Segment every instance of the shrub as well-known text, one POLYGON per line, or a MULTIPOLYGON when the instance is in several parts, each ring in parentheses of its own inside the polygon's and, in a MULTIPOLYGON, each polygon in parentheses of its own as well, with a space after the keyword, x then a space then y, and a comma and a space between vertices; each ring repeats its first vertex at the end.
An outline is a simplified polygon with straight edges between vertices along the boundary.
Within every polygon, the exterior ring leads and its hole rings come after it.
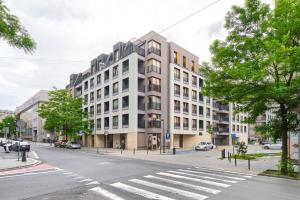
POLYGON ((246 146, 245 142, 236 142, 235 146, 237 150, 238 155, 239 154, 242 154, 243 155, 247 153, 247 144, 246 146))
POLYGON ((280 160, 278 165, 277 166, 279 171, 281 171, 281 169, 286 167, 287 171, 287 175, 290 176, 294 177, 295 175, 295 170, 292 160, 288 159, 290 160, 284 161, 280 160))

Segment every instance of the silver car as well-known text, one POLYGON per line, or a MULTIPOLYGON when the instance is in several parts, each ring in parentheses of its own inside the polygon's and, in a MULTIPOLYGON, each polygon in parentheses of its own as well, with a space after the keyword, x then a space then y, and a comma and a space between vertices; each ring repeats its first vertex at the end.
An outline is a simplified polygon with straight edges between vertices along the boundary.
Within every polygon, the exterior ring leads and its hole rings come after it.
POLYGON ((263 145, 263 149, 265 149, 278 150, 282 149, 282 143, 275 143, 271 144, 265 144, 263 145))
POLYGON ((81 147, 81 145, 76 142, 70 142, 70 141, 66 143, 66 148, 73 149, 80 149, 81 147))
POLYGON ((200 142, 199 144, 195 146, 195 149, 196 151, 201 150, 206 151, 212 149, 213 149, 214 145, 210 142, 200 142))

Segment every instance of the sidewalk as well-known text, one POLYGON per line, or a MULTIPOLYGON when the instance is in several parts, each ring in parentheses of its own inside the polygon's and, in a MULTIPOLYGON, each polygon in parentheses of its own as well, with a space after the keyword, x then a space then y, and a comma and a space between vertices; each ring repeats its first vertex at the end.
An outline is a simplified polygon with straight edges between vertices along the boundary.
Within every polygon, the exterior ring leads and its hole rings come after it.
POLYGON ((37 160, 32 158, 32 152, 29 152, 29 154, 26 162, 22 162, 21 154, 18 162, 18 156, 17 152, 13 152, 13 151, 9 153, 5 153, 3 147, 0 147, 0 172, 11 170, 15 169, 28 167, 39 163, 41 162, 37 160))

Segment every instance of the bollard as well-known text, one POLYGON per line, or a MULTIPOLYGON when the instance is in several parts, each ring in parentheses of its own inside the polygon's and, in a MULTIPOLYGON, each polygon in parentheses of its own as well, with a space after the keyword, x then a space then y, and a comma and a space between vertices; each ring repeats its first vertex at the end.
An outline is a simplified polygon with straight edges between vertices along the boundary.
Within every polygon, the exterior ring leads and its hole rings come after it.
POLYGON ((232 157, 230 152, 229 155, 229 161, 231 164, 231 157, 232 157))
POLYGON ((26 153, 25 149, 22 149, 22 162, 26 162, 26 153))
POLYGON ((97 154, 99 154, 99 147, 97 147, 97 154))
POLYGON ((225 149, 222 149, 221 154, 221 158, 224 159, 225 157, 225 149))
POLYGON ((176 153, 176 149, 177 148, 173 147, 173 155, 177 154, 176 153))
POLYGON ((236 155, 234 156, 235 160, 235 166, 237 166, 237 160, 236 155))
POLYGON ((248 158, 248 170, 250 170, 250 158, 248 158))
POLYGON ((133 154, 135 155, 135 147, 133 150, 133 154))

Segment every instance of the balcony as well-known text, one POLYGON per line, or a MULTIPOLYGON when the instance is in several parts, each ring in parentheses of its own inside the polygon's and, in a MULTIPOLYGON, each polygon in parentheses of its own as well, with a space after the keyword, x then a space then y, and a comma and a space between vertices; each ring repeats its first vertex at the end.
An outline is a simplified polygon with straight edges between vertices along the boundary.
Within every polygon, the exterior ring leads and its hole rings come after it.
POLYGON ((138 114, 138 123, 137 121, 138 125, 138 128, 143 129, 145 128, 145 122, 144 115, 142 114, 138 114))
POLYGON ((157 66, 151 65, 150 64, 147 68, 147 71, 148 73, 153 72, 160 74, 161 74, 161 68, 157 66))
POLYGON ((161 110, 161 103, 150 102, 149 104, 148 102, 148 109, 161 110))
POLYGON ((148 128, 161 128, 161 121, 159 120, 149 120, 148 123, 148 128))
POLYGON ((161 56, 161 50, 157 48, 151 47, 149 47, 147 53, 148 54, 153 53, 157 55, 161 56))
POLYGON ((148 85, 148 92, 152 91, 161 92, 161 86, 159 85, 151 84, 153 85, 148 85))
POLYGON ((180 95, 180 90, 174 90, 174 95, 179 97, 180 95))
POLYGON ((138 60, 138 73, 144 75, 145 75, 145 72, 144 61, 140 60, 138 60))
POLYGON ((180 113, 180 106, 174 106, 174 112, 179 113, 180 113))

